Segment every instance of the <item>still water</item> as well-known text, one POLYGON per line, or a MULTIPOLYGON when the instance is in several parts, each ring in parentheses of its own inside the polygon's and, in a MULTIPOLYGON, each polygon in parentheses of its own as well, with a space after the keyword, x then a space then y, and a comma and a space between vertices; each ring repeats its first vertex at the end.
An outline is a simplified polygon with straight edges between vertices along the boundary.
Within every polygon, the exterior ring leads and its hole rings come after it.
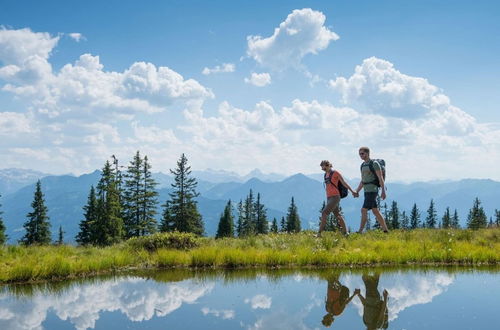
POLYGON ((405 329, 500 329, 500 269, 429 268, 423 269, 311 270, 283 270, 265 271, 261 270, 202 272, 194 272, 185 270, 144 272, 49 284, 0 286, 0 329, 267 329, 405 329))

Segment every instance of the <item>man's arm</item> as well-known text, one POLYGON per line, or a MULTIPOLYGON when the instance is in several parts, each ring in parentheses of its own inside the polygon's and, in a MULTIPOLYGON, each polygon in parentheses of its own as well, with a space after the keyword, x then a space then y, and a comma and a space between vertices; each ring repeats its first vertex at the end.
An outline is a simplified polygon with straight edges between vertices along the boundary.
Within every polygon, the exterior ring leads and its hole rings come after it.
POLYGON ((382 170, 376 170, 376 174, 378 178, 382 192, 381 193, 381 199, 384 200, 385 200, 386 197, 385 184, 382 173, 382 170))
POLYGON ((358 194, 359 196, 359 190, 360 192, 363 187, 363 183, 361 180, 355 192, 357 196, 358 194))

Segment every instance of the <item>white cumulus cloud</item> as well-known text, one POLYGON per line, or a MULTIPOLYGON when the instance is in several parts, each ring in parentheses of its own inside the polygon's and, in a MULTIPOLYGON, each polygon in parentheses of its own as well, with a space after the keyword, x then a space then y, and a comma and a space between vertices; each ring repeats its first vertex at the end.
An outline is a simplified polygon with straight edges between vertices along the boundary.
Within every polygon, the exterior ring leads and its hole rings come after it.
POLYGON ((253 72, 250 78, 245 78, 244 81, 258 87, 263 87, 270 84, 271 82, 271 77, 269 73, 257 73, 253 72))
POLYGON ((275 70, 283 70, 289 67, 298 67, 303 57, 309 54, 317 54, 318 52, 327 48, 331 41, 339 39, 338 35, 325 26, 326 16, 321 12, 307 8, 294 10, 275 30, 273 34, 269 37, 255 36, 248 36, 247 39, 248 46, 247 51, 247 55, 263 66, 271 68, 275 70))
POLYGON ((231 63, 224 63, 220 66, 218 65, 212 68, 205 67, 202 71, 202 74, 207 75, 217 73, 223 73, 234 72, 235 70, 235 65, 231 63))
POLYGON ((250 299, 249 298, 245 299, 245 303, 250 304, 253 310, 254 309, 269 309, 271 306, 272 302, 272 298, 267 296, 263 294, 259 294, 257 295, 256 295, 250 299))

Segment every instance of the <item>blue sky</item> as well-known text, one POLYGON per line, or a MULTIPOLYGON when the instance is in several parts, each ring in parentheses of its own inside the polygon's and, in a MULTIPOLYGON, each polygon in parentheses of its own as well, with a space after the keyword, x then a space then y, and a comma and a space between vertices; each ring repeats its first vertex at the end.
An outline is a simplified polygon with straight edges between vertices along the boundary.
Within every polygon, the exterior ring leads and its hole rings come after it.
POLYGON ((358 169, 357 146, 368 145, 391 164, 394 179, 405 181, 478 177, 500 179, 494 164, 499 161, 500 117, 500 69, 499 60, 500 40, 499 5, 494 1, 278 1, 151 1, 143 3, 137 1, 75 2, 2 1, 0 16, 0 104, 0 151, 6 155, 3 167, 32 168, 52 173, 84 173, 99 167, 109 155, 116 154, 126 161, 137 148, 150 157, 156 170, 166 171, 174 165, 181 152, 185 152, 196 169, 215 168, 245 173, 256 167, 266 172, 317 172, 319 160, 328 158, 349 176, 356 176, 358 169))

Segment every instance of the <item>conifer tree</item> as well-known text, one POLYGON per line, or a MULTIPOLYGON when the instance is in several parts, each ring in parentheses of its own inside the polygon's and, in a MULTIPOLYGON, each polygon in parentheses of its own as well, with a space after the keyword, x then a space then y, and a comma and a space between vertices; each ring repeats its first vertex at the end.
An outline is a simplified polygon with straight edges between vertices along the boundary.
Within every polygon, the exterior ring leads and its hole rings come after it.
POLYGON ((442 218, 442 228, 443 228, 447 229, 452 227, 452 218, 449 207, 447 207, 444 214, 442 218))
POLYGON ((430 205, 427 211, 427 214, 425 223, 425 227, 428 228, 435 228, 437 223, 437 215, 434 202, 432 198, 430 204, 430 205))
POLYGON ((280 231, 282 232, 286 232, 287 230, 286 225, 286 221, 284 216, 282 216, 280 224, 280 231))
POLYGON ((498 227, 500 227, 500 210, 495 209, 495 225, 498 227))
POLYGON ((492 216, 490 216, 490 220, 488 224, 488 228, 493 228, 494 226, 494 224, 492 216))
MULTIPOLYGON (((371 220, 371 215, 369 212, 367 215, 366 229, 368 231, 372 229, 371 220)), ((378 223, 377 220, 376 222, 378 223)))
POLYGON ((182 232, 190 232, 199 235, 204 235, 204 225, 201 215, 198 210, 195 198, 200 195, 196 191, 197 182, 195 178, 190 177, 191 173, 191 167, 187 165, 188 160, 183 153, 177 163, 177 168, 169 171, 174 175, 174 182, 172 185, 173 191, 169 194, 170 200, 168 204, 164 204, 169 206, 168 214, 170 214, 171 220, 170 230, 176 230, 182 232))
MULTIPOLYGON (((2 217, 3 211, 0 211, 0 246, 5 244, 6 243, 8 238, 5 232, 6 232, 6 228, 3 221, 2 217)), ((0 207, 2 206, 0 203, 0 207)), ((1 194, 0 196, 1 198, 1 194)))
POLYGON ((277 222, 277 220, 274 216, 272 223, 270 231, 273 233, 278 233, 279 230, 277 222))
POLYGON ((60 225, 58 235, 58 239, 56 243, 58 245, 62 245, 64 242, 64 233, 65 233, 62 228, 62 225, 60 225))
POLYGON ((416 204, 415 202, 410 213, 410 227, 411 229, 415 229, 419 227, 420 225, 420 212, 416 204))
POLYGON ((481 204, 480 200, 476 197, 474 201, 472 209, 470 209, 467 221, 467 226, 469 229, 473 229, 486 228, 487 224, 487 217, 481 204))
POLYGON ((407 214, 406 215, 406 211, 403 211, 401 215, 401 228, 407 230, 410 228, 410 220, 407 214))
POLYGON ((238 212, 237 226, 236 229, 238 237, 242 237, 243 235, 243 222, 244 212, 243 203, 241 198, 237 208, 238 212))
POLYGON ((388 215, 390 217, 386 218, 390 221, 387 221, 389 225, 389 229, 399 229, 400 227, 400 218, 399 209, 396 201, 392 201, 391 208, 388 215))
POLYGON ((231 200, 229 200, 220 218, 220 220, 218 225, 218 229, 216 234, 216 238, 229 237, 234 237, 234 217, 232 211, 232 207, 231 200))
POLYGON ((452 218, 452 227, 457 229, 460 228, 458 212, 457 213, 457 209, 455 209, 454 212, 454 214, 452 218))
MULTIPOLYGON (((97 222, 95 228, 95 243, 102 246, 114 244, 122 240, 124 236, 124 230, 122 214, 120 179, 121 175, 117 170, 117 165, 114 169, 107 160, 102 171, 100 179, 97 186, 97 222)), ((117 161, 115 157, 115 165, 117 161)))
POLYGON ((251 236, 256 234, 256 217, 257 215, 255 210, 255 206, 253 194, 251 188, 249 194, 246 198, 243 204, 243 208, 242 225, 241 232, 242 236, 251 236))
POLYGON ((45 204, 44 196, 42 192, 40 179, 38 180, 35 187, 34 199, 31 205, 33 209, 33 211, 27 214, 28 220, 23 224, 26 232, 20 242, 25 245, 40 244, 50 244, 51 242, 50 224, 48 214, 47 216, 48 210, 45 204))
POLYGON ((290 206, 289 206, 287 215, 286 220, 286 231, 290 233, 295 232, 300 232, 301 230, 301 225, 300 218, 298 212, 298 210, 293 197, 292 197, 290 206))
POLYGON ((138 150, 130 163, 125 174, 123 206, 124 204, 124 224, 127 237, 142 236, 156 232, 157 223, 155 218, 158 194, 155 189, 157 184, 152 177, 151 170, 151 166, 146 155, 143 160, 138 150))
POLYGON ((175 227, 174 226, 174 220, 172 216, 171 210, 170 201, 167 200, 162 206, 163 208, 162 219, 159 227, 159 231, 162 232, 167 232, 174 231, 175 227))
POLYGON ((255 201, 254 210, 255 210, 256 230, 257 234, 267 234, 269 230, 269 228, 267 216, 267 212, 264 205, 261 203, 260 198, 260 193, 258 193, 256 203, 255 201))
POLYGON ((87 201, 87 204, 83 207, 84 213, 84 219, 79 223, 80 230, 75 239, 80 245, 97 244, 96 235, 97 230, 98 216, 97 201, 94 187, 92 184, 90 191, 87 201))

